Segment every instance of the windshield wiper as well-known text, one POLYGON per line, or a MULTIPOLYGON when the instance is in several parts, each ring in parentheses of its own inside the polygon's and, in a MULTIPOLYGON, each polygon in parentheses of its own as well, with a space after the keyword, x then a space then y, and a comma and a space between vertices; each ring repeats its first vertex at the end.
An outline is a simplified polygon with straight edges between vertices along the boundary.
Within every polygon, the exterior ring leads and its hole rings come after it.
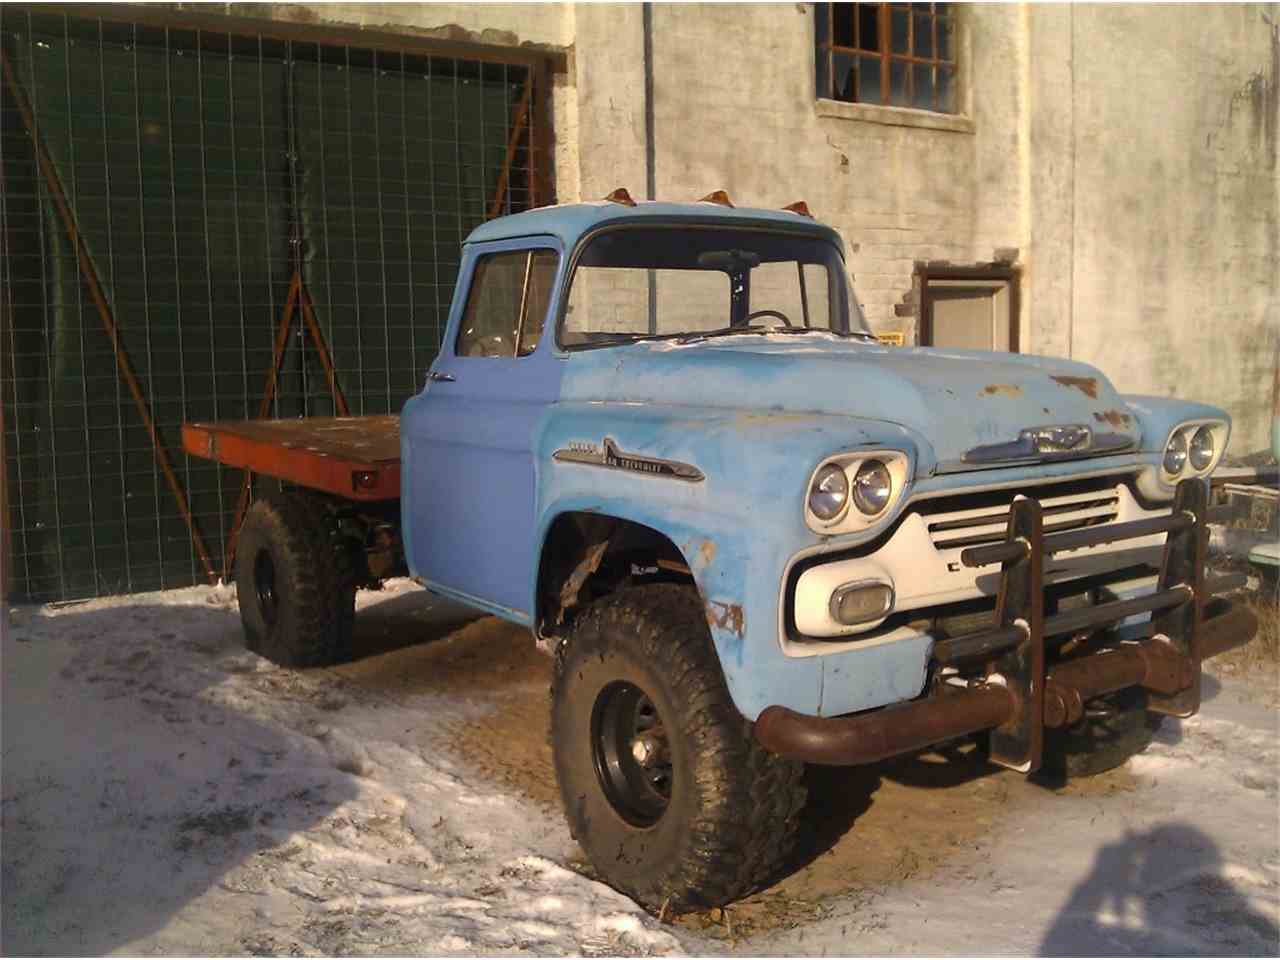
POLYGON ((774 331, 770 328, 759 327, 730 326, 706 331, 693 332, 680 335, 676 338, 676 342, 682 344, 693 343, 712 338, 731 335, 745 334, 756 335, 763 335, 774 331))
POLYGON ((778 334, 817 334, 830 335, 843 338, 856 337, 879 343, 878 338, 872 334, 862 331, 842 331, 818 328, 779 325, 774 327, 740 326, 725 327, 712 330, 685 334, 678 337, 676 342, 683 344, 698 342, 711 338, 743 334, 759 335, 778 334))

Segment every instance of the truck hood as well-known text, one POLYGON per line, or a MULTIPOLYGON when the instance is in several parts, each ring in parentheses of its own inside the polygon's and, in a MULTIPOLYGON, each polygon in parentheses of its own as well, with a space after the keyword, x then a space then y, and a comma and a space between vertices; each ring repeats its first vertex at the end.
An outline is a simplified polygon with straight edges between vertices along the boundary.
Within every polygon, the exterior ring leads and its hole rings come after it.
POLYGON ((976 447, 1016 441, 1024 429, 1062 425, 1086 425, 1096 436, 1140 442, 1140 426, 1110 382, 1093 366, 1056 358, 974 351, 890 347, 817 333, 731 336, 684 344, 669 341, 647 341, 577 354, 564 387, 563 399, 682 405, 776 413, 818 412, 900 424, 921 436, 930 444, 939 469, 958 469, 965 453, 976 447))

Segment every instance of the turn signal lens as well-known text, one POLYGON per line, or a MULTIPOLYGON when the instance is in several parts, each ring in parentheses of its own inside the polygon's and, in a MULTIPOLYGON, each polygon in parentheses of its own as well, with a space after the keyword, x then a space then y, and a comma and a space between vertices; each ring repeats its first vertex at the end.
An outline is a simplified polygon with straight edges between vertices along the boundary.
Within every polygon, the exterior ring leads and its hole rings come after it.
POLYGON ((861 582, 842 585, 833 592, 830 602, 830 612, 833 619, 843 625, 850 626, 882 619, 893 609, 894 591, 890 585, 878 582, 861 582))

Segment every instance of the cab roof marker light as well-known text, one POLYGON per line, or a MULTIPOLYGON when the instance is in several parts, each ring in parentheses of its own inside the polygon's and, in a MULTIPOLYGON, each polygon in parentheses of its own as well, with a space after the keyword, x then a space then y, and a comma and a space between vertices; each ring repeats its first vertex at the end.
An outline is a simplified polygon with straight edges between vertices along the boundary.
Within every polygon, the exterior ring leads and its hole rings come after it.
POLYGON ((723 189, 718 189, 713 191, 705 196, 700 198, 698 202, 712 203, 733 209, 734 205, 727 194, 723 189))
POLYGON ((635 202, 625 187, 618 187, 604 198, 608 202, 617 203, 629 207, 636 207, 635 202))

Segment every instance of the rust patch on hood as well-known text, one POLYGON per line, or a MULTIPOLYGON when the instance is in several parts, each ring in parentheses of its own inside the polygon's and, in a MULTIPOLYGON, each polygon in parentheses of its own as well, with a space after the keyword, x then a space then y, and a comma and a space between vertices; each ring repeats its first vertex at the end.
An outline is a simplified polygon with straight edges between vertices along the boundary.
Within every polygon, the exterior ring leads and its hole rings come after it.
POLYGON ((1098 384, 1096 378, 1090 377, 1077 377, 1061 375, 1055 375, 1050 378, 1063 387, 1077 389, 1093 400, 1097 398, 1098 384))
POLYGON ((709 601, 706 606, 708 622, 711 626, 729 630, 741 639, 744 635, 745 625, 744 614, 740 604, 733 604, 717 601, 709 601))
POLYGON ((698 551, 698 558, 702 567, 708 566, 715 560, 717 549, 715 543, 709 540, 704 540, 701 545, 698 551))
POLYGON ((1098 412, 1094 412, 1093 416, 1095 420, 1100 423, 1107 423, 1116 428, 1126 428, 1130 426, 1133 420, 1132 416, 1121 411, 1115 409, 1098 412))
POLYGON ((989 384, 980 391, 979 396, 1003 395, 1010 397, 1016 397, 1022 395, 1022 388, 1014 384, 989 384))

